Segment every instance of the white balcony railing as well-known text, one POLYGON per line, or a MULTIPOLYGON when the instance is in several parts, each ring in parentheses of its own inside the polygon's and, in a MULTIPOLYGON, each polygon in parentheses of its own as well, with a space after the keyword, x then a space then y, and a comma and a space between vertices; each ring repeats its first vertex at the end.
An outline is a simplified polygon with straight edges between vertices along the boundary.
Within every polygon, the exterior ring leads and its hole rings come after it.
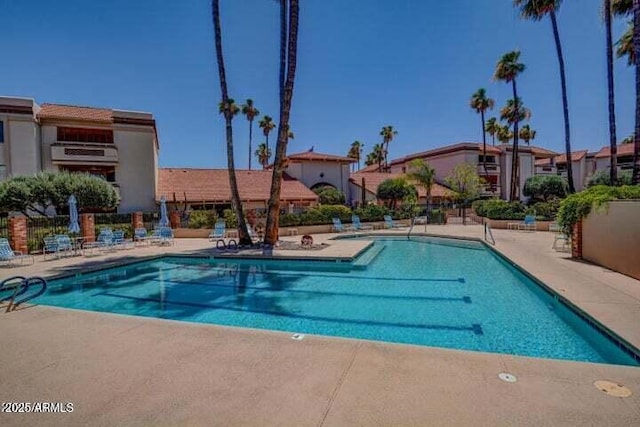
POLYGON ((51 145, 51 158, 53 163, 64 164, 101 164, 114 165, 118 163, 118 151, 116 147, 111 144, 93 144, 77 143, 59 142, 51 145))

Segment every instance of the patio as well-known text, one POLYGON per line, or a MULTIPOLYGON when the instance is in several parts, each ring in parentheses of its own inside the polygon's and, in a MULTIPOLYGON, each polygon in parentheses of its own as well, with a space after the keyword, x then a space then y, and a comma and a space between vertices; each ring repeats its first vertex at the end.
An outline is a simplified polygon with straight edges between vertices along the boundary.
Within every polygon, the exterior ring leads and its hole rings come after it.
MULTIPOLYGON (((291 334, 34 306, 1 315, 0 327, 6 344, 0 357, 1 400, 6 401, 73 401, 75 410, 70 414, 0 414, 2 425, 166 424, 171 425, 310 425, 631 425, 640 423, 640 368, 542 359, 306 335, 304 341, 291 340, 291 334), (605 379, 625 385, 634 393, 628 398, 612 397, 595 388, 593 382, 605 379), (511 372, 519 380, 513 384, 498 380, 499 372, 511 372)), ((552 252, 553 234, 540 232, 530 234, 495 229, 496 249, 605 324, 636 347, 640 347, 640 289, 638 281, 597 266, 571 260, 566 253, 552 252)), ((1 271, 3 276, 9 273, 50 275, 171 252, 184 253, 205 253, 213 245, 204 239, 181 239, 171 248, 140 248, 90 259, 70 258, 1 271)), ((482 227, 478 226, 427 226, 430 234, 482 238, 482 227)), ((340 256, 348 257, 359 249, 342 245, 359 241, 329 242, 344 249, 340 256)), ((321 257, 326 249, 315 251, 293 251, 321 257)), ((334 235, 314 235, 319 244, 334 235)))

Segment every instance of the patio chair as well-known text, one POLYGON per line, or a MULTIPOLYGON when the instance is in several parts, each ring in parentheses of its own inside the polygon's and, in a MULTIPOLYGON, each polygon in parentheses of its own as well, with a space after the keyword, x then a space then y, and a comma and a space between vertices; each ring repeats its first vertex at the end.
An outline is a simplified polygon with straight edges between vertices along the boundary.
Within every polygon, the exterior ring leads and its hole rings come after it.
POLYGON ((106 228, 101 230, 97 237, 95 242, 88 242, 84 244, 85 256, 93 252, 94 249, 98 249, 104 252, 109 251, 117 249, 113 238, 113 233, 110 229, 106 228))
POLYGON ((341 218, 336 217, 332 218, 333 224, 332 231, 338 232, 349 231, 355 231, 355 229, 353 225, 343 225, 340 219, 341 218))
POLYGON ((14 251, 12 250, 8 240, 5 238, 0 238, 0 263, 5 263, 10 266, 17 262, 21 264, 30 259, 32 264, 36 261, 32 255, 24 254, 19 251, 14 251))
POLYGON ((526 215, 523 222, 519 223, 518 224, 517 229, 520 231, 536 231, 536 220, 534 215, 526 215))
POLYGON ((67 246, 66 244, 61 245, 56 237, 57 236, 47 236, 42 239, 44 244, 43 251, 44 258, 46 261, 47 255, 53 255, 56 259, 71 252, 72 247, 71 245, 67 246))
POLYGON ((129 249, 133 248, 133 241, 130 239, 126 239, 125 236, 125 232, 122 230, 114 230, 113 233, 112 241, 116 248, 123 249, 129 249))
POLYGON ((172 229, 169 227, 161 227, 155 230, 157 230, 157 235, 159 238, 159 244, 161 245, 166 244, 170 245, 174 245, 174 235, 172 229))
POLYGON ((356 231, 362 231, 373 230, 373 226, 369 225, 362 225, 359 216, 354 214, 353 216, 352 214, 352 219, 353 227, 354 227, 356 231))
POLYGON ((226 230, 226 223, 223 221, 218 221, 215 225, 213 230, 212 231, 209 235, 209 241, 212 241, 224 238, 226 230))
POLYGON ((406 228, 406 226, 402 224, 397 224, 395 223, 390 215, 384 215, 385 227, 385 228, 389 229, 398 228, 406 228))
POLYGON ((70 254, 74 251, 74 246, 69 236, 64 234, 58 234, 60 235, 55 235, 54 237, 58 245, 58 249, 61 253, 66 254, 70 254))
POLYGON ((151 236, 149 236, 147 231, 146 228, 136 228, 134 231, 134 244, 137 243, 143 244, 147 243, 147 244, 151 243, 151 236))
POLYGON ((247 223, 247 230, 250 237, 252 241, 252 243, 257 243, 262 241, 263 239, 254 229, 252 226, 247 223))
POLYGON ((554 238, 554 241, 552 245, 552 249, 559 251, 566 252, 570 251, 571 247, 571 240, 570 236, 566 234, 561 232, 556 234, 554 238))

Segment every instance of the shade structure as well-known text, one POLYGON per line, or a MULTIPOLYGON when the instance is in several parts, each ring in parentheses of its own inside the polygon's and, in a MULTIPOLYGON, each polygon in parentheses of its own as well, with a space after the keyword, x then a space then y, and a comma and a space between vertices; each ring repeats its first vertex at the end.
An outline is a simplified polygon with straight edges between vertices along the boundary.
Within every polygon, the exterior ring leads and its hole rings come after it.
POLYGON ((69 233, 80 233, 79 216, 78 218, 77 202, 75 196, 71 195, 68 200, 69 208, 70 222, 68 227, 69 233))
POLYGON ((166 200, 164 196, 162 196, 160 202, 160 215, 159 226, 164 227, 168 227, 169 225, 169 220, 167 211, 166 200))

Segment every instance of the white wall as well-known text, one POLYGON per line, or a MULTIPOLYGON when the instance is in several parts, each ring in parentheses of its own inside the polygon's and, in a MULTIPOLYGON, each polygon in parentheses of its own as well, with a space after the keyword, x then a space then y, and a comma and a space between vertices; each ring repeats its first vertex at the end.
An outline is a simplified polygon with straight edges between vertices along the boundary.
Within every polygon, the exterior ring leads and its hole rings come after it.
POLYGON ((289 164, 286 170, 287 174, 297 179, 310 188, 319 183, 327 183, 332 185, 341 191, 347 196, 349 195, 349 184, 348 182, 350 174, 349 169, 349 164, 343 164, 335 162, 325 162, 319 161, 317 162, 298 162, 289 164))
POLYGON ((155 197, 155 191, 157 179, 157 158, 154 132, 152 128, 128 126, 114 126, 114 142, 118 149, 119 162, 116 168, 116 181, 120 188, 121 200, 118 212, 148 211, 156 210, 155 197))
POLYGON ((40 135, 37 123, 32 120, 27 120, 11 119, 5 129, 5 140, 8 136, 9 165, 10 175, 14 176, 25 175, 32 175, 40 172, 40 158, 41 160, 39 139, 40 135))

